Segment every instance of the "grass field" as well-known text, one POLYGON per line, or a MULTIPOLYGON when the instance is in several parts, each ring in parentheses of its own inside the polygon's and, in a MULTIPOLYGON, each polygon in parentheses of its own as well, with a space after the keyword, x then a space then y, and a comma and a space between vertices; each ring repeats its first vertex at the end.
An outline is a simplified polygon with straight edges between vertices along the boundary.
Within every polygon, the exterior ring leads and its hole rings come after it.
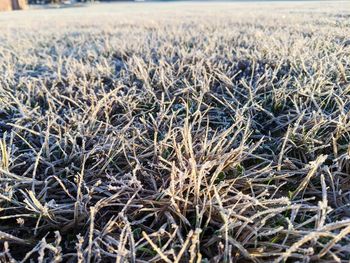
POLYGON ((296 2, 100 4, 77 8, 34 10, 0 14, 0 262, 349 262, 350 253, 350 2, 296 2))

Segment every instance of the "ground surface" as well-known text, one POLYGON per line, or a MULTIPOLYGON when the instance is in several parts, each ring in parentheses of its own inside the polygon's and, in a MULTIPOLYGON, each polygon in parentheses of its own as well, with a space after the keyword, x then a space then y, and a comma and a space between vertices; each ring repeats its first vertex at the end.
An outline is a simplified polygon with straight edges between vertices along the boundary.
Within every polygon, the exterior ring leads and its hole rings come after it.
POLYGON ((350 2, 250 3, 204 3, 98 4, 88 7, 40 10, 0 14, 0 221, 1 262, 29 261, 40 262, 232 262, 345 262, 350 259, 350 116, 350 2))

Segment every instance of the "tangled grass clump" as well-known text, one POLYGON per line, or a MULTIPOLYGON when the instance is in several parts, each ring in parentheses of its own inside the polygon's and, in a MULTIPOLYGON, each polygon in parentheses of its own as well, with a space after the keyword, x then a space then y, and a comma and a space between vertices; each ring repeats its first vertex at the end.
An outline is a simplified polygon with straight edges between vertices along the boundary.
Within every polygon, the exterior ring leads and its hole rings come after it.
POLYGON ((3 15, 0 19, 0 115, 0 262, 345 262, 350 258, 350 46, 346 44, 350 37, 349 9, 341 9, 337 1, 320 8, 317 3, 285 3, 268 4, 217 3, 213 4, 132 4, 98 5, 76 10, 39 10, 3 15))

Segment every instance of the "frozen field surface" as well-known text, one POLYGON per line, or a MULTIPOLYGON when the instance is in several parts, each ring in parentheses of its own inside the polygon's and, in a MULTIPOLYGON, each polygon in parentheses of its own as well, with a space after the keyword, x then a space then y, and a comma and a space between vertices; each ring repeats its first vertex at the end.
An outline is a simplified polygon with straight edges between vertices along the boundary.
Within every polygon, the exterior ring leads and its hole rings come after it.
POLYGON ((27 11, 0 13, 0 262, 349 262, 350 253, 350 2, 237 2, 199 3, 193 2, 97 4, 72 8, 32 8, 27 11))

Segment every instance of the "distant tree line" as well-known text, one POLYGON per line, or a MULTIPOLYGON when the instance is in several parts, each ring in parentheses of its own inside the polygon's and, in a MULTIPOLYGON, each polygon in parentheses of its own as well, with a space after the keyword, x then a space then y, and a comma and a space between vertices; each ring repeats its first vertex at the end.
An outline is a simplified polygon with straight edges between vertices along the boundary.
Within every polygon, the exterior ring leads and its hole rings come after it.
MULTIPOLYGON (((57 4, 65 2, 65 0, 28 0, 28 3, 31 4, 57 4)), ((92 2, 95 0, 69 0, 72 2, 92 2)))
MULTIPOLYGON (((58 4, 63 3, 69 1, 73 3, 80 3, 93 2, 97 0, 27 0, 28 4, 58 4)), ((121 1, 134 1, 132 0, 99 0, 97 1, 104 2, 121 1)), ((3 0, 0 0, 0 4, 2 2, 3 0)), ((24 0, 17 0, 20 1, 26 1, 24 0)))
POLYGON ((25 9, 26 7, 26 0, 0 0, 0 11, 5 11, 16 10, 25 9))

